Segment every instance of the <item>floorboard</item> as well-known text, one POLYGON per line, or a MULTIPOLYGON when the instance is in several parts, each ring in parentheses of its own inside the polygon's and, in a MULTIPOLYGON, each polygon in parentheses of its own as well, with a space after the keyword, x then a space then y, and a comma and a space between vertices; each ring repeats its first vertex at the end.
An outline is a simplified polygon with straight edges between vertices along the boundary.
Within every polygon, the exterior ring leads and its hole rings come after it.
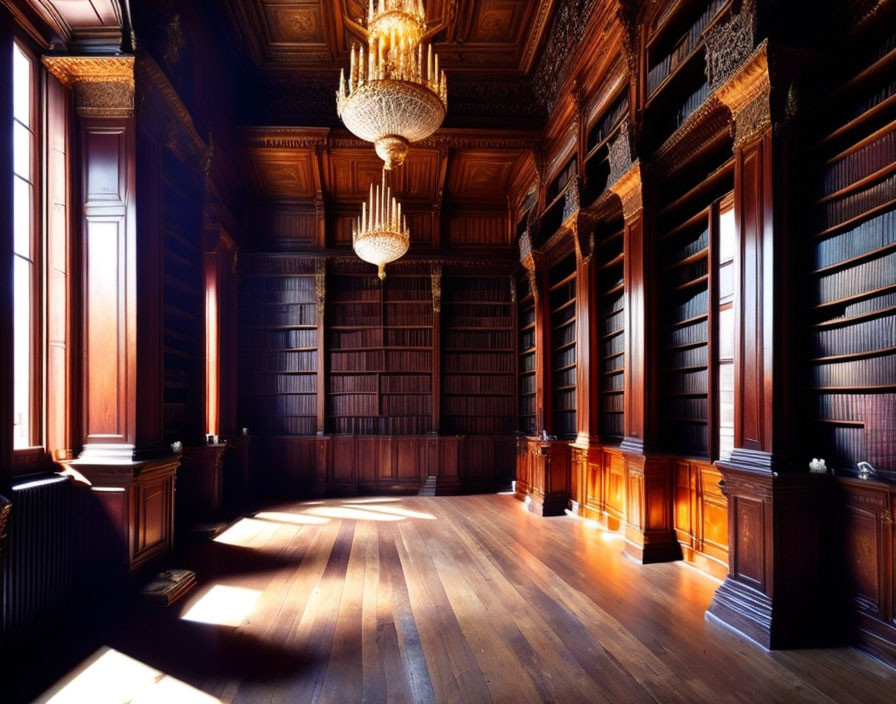
POLYGON ((37 701, 72 702, 89 686, 91 704, 121 700, 125 691, 133 701, 206 702, 607 702, 893 702, 896 672, 851 648, 768 652, 703 617, 719 582, 682 563, 641 566, 622 555, 622 538, 573 517, 538 518, 507 494, 464 497, 423 497, 332 500, 287 504, 239 520, 217 539, 193 546, 179 560, 199 573, 200 586, 182 603, 164 610, 134 607, 88 630, 88 635, 60 634, 57 642, 91 650, 71 672, 25 669, 16 692, 21 698, 44 678, 42 689, 59 678, 37 701), (194 608, 206 614, 204 623, 181 618, 194 608), (98 668, 111 662, 109 674, 98 668))

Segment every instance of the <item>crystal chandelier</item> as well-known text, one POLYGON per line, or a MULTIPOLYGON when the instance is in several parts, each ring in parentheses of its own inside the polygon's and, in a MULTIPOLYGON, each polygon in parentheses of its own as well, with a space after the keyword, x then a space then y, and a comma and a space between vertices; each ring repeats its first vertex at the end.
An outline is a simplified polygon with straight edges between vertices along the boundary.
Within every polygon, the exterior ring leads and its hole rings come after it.
POLYGON ((368 203, 362 203, 362 211, 353 228, 352 238, 354 251, 361 259, 378 267, 378 276, 382 281, 385 277, 385 265, 398 259, 406 253, 409 247, 409 231, 407 226, 406 217, 402 215, 401 206, 391 194, 391 189, 386 186, 384 169, 381 187, 371 184, 368 203))
POLYGON ((376 151, 389 170, 404 163, 409 143, 425 139, 441 125, 447 109, 447 89, 444 72, 439 70, 438 56, 433 53, 431 44, 424 47, 425 13, 422 0, 370 0, 368 18, 368 47, 352 45, 349 77, 342 70, 337 98, 337 112, 349 130, 361 139, 375 143, 376 151))

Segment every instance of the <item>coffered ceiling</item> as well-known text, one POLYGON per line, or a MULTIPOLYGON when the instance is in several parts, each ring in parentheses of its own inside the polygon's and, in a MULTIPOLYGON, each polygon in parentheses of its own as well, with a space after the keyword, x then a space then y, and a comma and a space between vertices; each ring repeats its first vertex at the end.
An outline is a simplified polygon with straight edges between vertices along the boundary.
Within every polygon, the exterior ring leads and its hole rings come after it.
MULTIPOLYGON (((365 43, 366 0, 224 0, 225 30, 243 67, 246 84, 251 87, 258 99, 243 103, 243 121, 259 124, 282 122, 311 125, 336 125, 334 94, 340 69, 348 65, 351 45, 365 43)), ((446 124, 454 126, 483 126, 500 119, 510 126, 527 127, 543 121, 544 111, 536 98, 531 79, 550 28, 557 0, 424 0, 427 13, 427 41, 432 43, 449 78, 449 111, 446 124)))

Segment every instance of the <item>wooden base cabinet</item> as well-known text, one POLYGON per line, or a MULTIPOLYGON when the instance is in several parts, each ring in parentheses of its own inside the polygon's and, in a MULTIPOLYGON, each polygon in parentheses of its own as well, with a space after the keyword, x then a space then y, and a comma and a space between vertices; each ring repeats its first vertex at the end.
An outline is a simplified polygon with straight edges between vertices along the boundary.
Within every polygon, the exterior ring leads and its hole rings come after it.
POLYGON ((896 486, 874 481, 868 481, 851 478, 838 478, 836 487, 841 520, 842 538, 837 544, 847 570, 833 573, 843 574, 845 583, 841 585, 852 618, 847 619, 859 646, 896 667, 896 536, 894 532, 894 516, 896 512, 896 486))
POLYGON ((676 459, 672 463, 673 482, 674 520, 675 534, 681 548, 683 559, 721 580, 725 578, 728 568, 728 502, 720 486, 722 475, 711 463, 676 459))
POLYGON ((572 445, 572 459, 574 483, 573 492, 570 508, 576 514, 594 521, 612 531, 620 530, 625 521, 625 461, 622 453, 618 448, 594 447, 582 448, 572 445))
POLYGON ((529 510, 541 516, 552 516, 563 515, 569 505, 571 478, 571 453, 569 443, 564 441, 545 441, 538 438, 527 438, 518 442, 525 443, 526 450, 524 460, 518 450, 518 470, 515 488, 515 495, 519 500, 524 501, 529 510), (523 465, 520 472, 519 462, 523 465))
POLYGON ((185 447, 183 452, 179 477, 177 497, 178 525, 194 521, 212 518, 220 512, 223 505, 224 485, 224 478, 222 457, 226 448, 225 443, 185 447))
POLYGON ((90 484, 88 492, 84 492, 81 516, 84 523, 86 572, 99 583, 109 576, 129 576, 165 562, 172 552, 174 544, 174 511, 175 479, 180 460, 179 455, 156 460, 115 464, 97 464, 75 461, 64 463, 71 469, 83 476, 90 484))

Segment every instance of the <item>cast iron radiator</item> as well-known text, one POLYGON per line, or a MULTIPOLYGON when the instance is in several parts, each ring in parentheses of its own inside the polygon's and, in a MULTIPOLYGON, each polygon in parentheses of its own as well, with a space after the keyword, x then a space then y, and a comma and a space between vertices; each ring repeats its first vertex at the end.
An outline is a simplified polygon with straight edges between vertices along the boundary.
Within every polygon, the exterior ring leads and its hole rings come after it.
POLYGON ((0 571, 2 575, 2 604, 0 630, 4 638, 21 632, 53 612, 69 592, 72 584, 73 562, 73 489, 70 478, 56 474, 24 478, 12 486, 9 495, 12 505, 9 517, 8 535, 0 555, 0 571))

